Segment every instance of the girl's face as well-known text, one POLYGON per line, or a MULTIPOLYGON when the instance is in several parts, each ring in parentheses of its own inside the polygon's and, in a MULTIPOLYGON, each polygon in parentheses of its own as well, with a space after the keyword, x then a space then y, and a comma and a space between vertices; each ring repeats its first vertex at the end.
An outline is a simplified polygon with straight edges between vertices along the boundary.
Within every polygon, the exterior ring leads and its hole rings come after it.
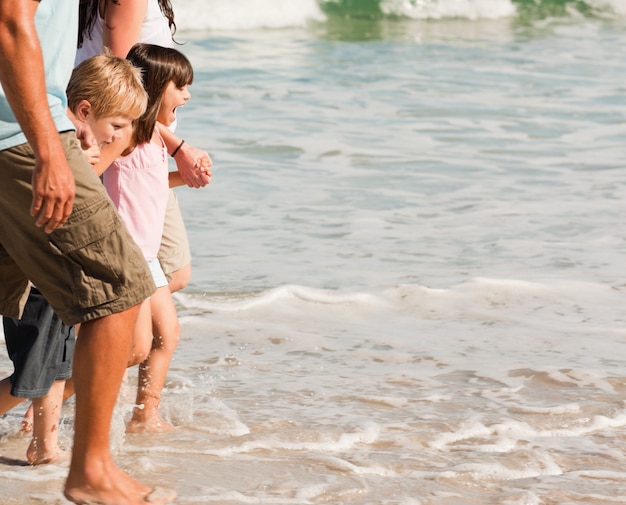
POLYGON ((158 122, 166 126, 171 125, 176 119, 176 108, 184 105, 190 97, 187 84, 181 88, 178 88, 171 80, 167 85, 162 98, 157 117, 158 122))
POLYGON ((105 144, 109 144, 122 137, 124 133, 132 128, 132 121, 130 118, 123 116, 110 116, 97 119, 94 118, 93 114, 90 114, 86 119, 87 124, 89 125, 99 147, 101 147, 105 144))

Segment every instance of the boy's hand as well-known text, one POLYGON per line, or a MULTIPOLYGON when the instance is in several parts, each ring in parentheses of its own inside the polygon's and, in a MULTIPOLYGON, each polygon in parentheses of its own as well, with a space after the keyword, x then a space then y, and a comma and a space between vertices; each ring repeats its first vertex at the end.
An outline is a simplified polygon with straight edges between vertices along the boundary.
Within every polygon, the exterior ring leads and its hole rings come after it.
POLYGON ((98 145, 94 145, 86 149, 81 146, 83 152, 92 166, 94 166, 100 161, 100 157, 101 151, 98 145))
POLYGON ((207 184, 210 183, 212 175, 211 166, 212 168, 212 162, 208 155, 205 157, 203 157, 197 160, 195 165, 197 170, 202 174, 205 180, 208 180, 207 184))
POLYGON ((85 122, 79 121, 74 122, 76 129, 76 138, 80 141, 82 150, 86 151, 94 147, 98 148, 96 139, 93 133, 88 125, 85 122))

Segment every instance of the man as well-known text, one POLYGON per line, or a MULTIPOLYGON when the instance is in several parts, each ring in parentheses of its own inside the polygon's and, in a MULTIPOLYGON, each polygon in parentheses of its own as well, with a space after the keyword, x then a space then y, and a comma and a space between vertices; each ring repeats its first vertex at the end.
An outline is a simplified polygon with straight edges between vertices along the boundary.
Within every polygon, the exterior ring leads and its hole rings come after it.
POLYGON ((77 0, 0 0, 0 208, 0 314, 19 318, 29 289, 29 280, 38 288, 67 326, 82 323, 75 351, 73 373, 76 391, 75 434, 69 473, 65 486, 65 497, 77 504, 93 503, 112 505, 167 504, 174 496, 154 497, 151 489, 134 480, 115 465, 110 452, 109 435, 111 418, 128 358, 138 304, 153 293, 155 288, 144 259, 122 224, 97 177, 78 147, 73 125, 67 118, 65 90, 73 65, 77 30, 77 0))

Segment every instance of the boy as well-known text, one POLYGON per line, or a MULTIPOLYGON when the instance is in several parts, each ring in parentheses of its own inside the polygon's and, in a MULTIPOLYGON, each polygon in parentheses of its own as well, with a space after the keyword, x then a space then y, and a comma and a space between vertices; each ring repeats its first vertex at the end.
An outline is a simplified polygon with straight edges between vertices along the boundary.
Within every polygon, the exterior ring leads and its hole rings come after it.
MULTIPOLYGON (((63 324, 38 289, 32 287, 21 319, 4 318, 4 333, 9 356, 14 364, 14 373, 0 382, 0 416, 27 398, 32 398, 33 408, 33 436, 27 452, 27 460, 33 465, 57 462, 62 455, 58 446, 58 426, 66 380, 70 378, 74 345, 74 328, 63 324)), ((141 79, 139 71, 126 60, 106 55, 100 55, 85 61, 74 70, 67 88, 69 115, 75 123, 83 123, 89 127, 96 141, 85 153, 92 164, 99 162, 99 147, 113 143, 131 129, 133 121, 142 115, 146 108, 147 98, 141 79)))

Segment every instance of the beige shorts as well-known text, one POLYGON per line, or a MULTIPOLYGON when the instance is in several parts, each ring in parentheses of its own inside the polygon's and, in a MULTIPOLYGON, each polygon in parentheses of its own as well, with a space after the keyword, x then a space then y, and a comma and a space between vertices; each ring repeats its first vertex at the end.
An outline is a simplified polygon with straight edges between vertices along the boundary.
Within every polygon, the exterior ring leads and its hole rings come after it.
POLYGON ((169 282, 173 273, 191 262, 191 256, 189 242, 185 226, 179 206, 176 193, 170 189, 167 207, 161 244, 158 254, 158 258, 162 269, 169 282))
POLYGON ((100 181, 77 145, 75 132, 65 132, 60 135, 76 184, 76 195, 72 213, 66 224, 49 234, 37 227, 29 212, 32 199, 31 181, 35 158, 28 143, 0 152, 0 269, 0 314, 20 318, 29 289, 29 279, 39 289, 65 324, 72 325, 126 310, 148 298, 156 290, 146 261, 126 229, 100 181))

